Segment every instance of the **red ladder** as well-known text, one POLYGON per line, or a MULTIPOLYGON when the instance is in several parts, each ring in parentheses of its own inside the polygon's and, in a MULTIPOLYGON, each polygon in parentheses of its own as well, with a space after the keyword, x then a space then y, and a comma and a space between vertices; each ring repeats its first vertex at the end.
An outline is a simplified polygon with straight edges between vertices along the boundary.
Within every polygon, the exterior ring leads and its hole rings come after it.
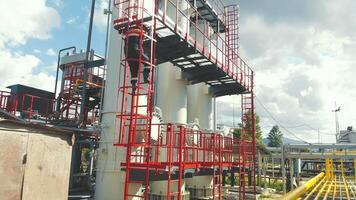
POLYGON ((227 58, 230 59, 236 63, 237 63, 238 55, 238 48, 239 50, 238 42, 239 36, 238 32, 239 26, 238 22, 239 16, 239 6, 237 5, 230 5, 225 7, 224 21, 225 21, 227 29, 226 33, 227 47, 226 45, 227 58))
POLYGON ((254 94, 253 90, 254 86, 253 77, 253 72, 249 77, 249 87, 251 92, 242 95, 241 101, 242 113, 242 123, 241 138, 239 150, 239 155, 240 167, 239 165, 240 173, 240 180, 239 195, 240 199, 245 199, 245 186, 246 168, 249 167, 252 172, 252 182, 254 194, 256 193, 256 180, 255 176, 256 170, 256 164, 255 151, 256 147, 255 136, 255 115, 254 98, 254 94), (248 152, 246 150, 247 140, 251 141, 251 146, 250 158, 248 161, 246 156, 248 152), (252 137, 250 138, 246 136, 252 137))
POLYGON ((119 90, 122 96, 121 101, 121 109, 117 115, 120 129, 118 134, 119 138, 115 138, 115 145, 118 146, 126 147, 126 160, 124 164, 126 172, 125 177, 124 200, 130 199, 134 197, 142 199, 148 199, 149 185, 150 159, 150 141, 151 125, 153 109, 154 83, 155 51, 156 24, 154 14, 145 9, 144 0, 115 0, 115 6, 119 9, 121 18, 114 20, 115 26, 121 34, 125 43, 124 48, 127 48, 121 54, 121 62, 120 66, 124 77, 119 90), (134 36, 139 38, 139 54, 134 56, 129 54, 130 38, 134 36), (130 193, 130 188, 134 185, 141 184, 144 188, 144 194, 130 193), (130 176, 139 170, 145 173, 144 178, 139 180, 133 180, 130 176), (133 65, 138 71, 136 84, 132 83, 133 77, 132 70, 133 65), (148 82, 143 76, 144 69, 150 71, 148 82), (152 17, 151 24, 145 24, 144 18, 148 16, 152 17), (147 47, 144 47, 144 43, 149 45, 149 52, 147 52, 147 47), (149 54, 149 59, 143 57, 145 53, 149 54), (149 30, 146 29, 147 26, 151 26, 149 30))

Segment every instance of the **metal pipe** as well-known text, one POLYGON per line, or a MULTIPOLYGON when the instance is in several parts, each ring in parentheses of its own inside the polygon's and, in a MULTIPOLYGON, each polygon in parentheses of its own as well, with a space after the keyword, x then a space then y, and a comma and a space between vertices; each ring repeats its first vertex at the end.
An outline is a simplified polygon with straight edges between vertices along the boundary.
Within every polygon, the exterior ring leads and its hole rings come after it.
MULTIPOLYGON (((108 5, 108 7, 106 11, 104 11, 104 14, 107 14, 107 21, 105 45, 105 52, 104 57, 105 61, 103 74, 103 78, 106 79, 106 72, 107 64, 108 52, 108 48, 110 29, 111 26, 110 25, 112 12, 111 7, 111 0, 109 0, 108 5)), ((101 92, 100 112, 100 121, 102 121, 102 115, 104 100, 105 81, 104 80, 103 85, 101 92)))
MULTIPOLYGON (((71 47, 64 48, 59 50, 57 62, 56 76, 54 92, 54 98, 56 98, 57 88, 59 72, 60 62, 61 54, 64 50, 65 51, 72 49, 73 49, 75 53, 76 49, 76 47, 75 46, 71 46, 71 47)), ((61 103, 59 97, 56 105, 56 111, 59 111, 60 109, 60 105, 61 103)), ((63 88, 63 79, 61 85, 61 91, 63 88)))
POLYGON ((333 195, 333 199, 335 199, 337 190, 337 179, 335 175, 334 182, 335 182, 334 187, 333 195))
POLYGON ((346 198, 349 200, 350 200, 350 196, 348 188, 348 183, 347 185, 346 180, 344 176, 345 175, 342 175, 343 183, 346 193, 346 198))
POLYGON ((337 183, 334 182, 334 178, 331 182, 331 183, 328 188, 327 191, 324 196, 323 200, 327 200, 328 198, 328 196, 330 192, 333 185, 337 183))
POLYGON ((304 200, 308 200, 317 190, 322 183, 324 183, 325 179, 326 181, 326 176, 324 176, 324 177, 313 189, 305 198, 304 200))
POLYGON ((314 200, 318 200, 321 195, 323 194, 326 187, 329 183, 331 181, 327 180, 326 179, 326 183, 325 181, 323 185, 315 197, 314 200))
POLYGON ((291 191, 285 195, 281 198, 279 199, 282 200, 295 200, 302 196, 306 192, 310 189, 318 182, 324 177, 325 173, 323 172, 322 172, 316 176, 308 181, 304 184, 295 189, 296 190, 291 191))
POLYGON ((83 89, 82 93, 81 106, 80 111, 79 122, 78 124, 79 128, 85 127, 84 117, 86 101, 86 84, 88 76, 87 67, 88 62, 89 60, 91 44, 92 30, 94 14, 95 4, 95 0, 92 0, 91 10, 90 17, 88 35, 87 42, 86 55, 84 65, 83 84, 83 89))
POLYGON ((64 48, 59 50, 57 61, 56 77, 55 83, 54 94, 55 95, 56 95, 57 89, 57 85, 59 72, 59 68, 61 53, 64 51, 71 50, 69 49, 74 49, 74 51, 76 51, 76 47, 75 46, 71 46, 71 47, 64 48))

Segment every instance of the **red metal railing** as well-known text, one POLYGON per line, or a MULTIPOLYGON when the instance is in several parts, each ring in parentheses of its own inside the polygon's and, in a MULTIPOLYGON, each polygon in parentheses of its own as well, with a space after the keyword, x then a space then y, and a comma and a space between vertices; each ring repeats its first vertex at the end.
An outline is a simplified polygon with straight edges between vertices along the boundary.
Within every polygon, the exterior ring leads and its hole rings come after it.
MULTIPOLYGON (((188 5, 189 9, 181 10, 172 0, 163 0, 163 11, 158 15, 158 19, 162 24, 164 26, 170 28, 172 32, 176 33, 193 46, 203 55, 220 68, 230 77, 245 87, 249 91, 251 91, 251 80, 252 70, 248 64, 237 54, 237 34, 238 23, 236 18, 238 14, 224 13, 226 19, 232 20, 229 28, 234 30, 229 34, 214 33, 207 21, 203 21, 204 25, 199 26, 198 22, 204 17, 199 14, 197 9, 188 5), (167 5, 171 6, 175 11, 174 15, 167 13, 167 5), (229 41, 229 37, 233 37, 235 41, 229 41), (190 17, 192 13, 194 13, 195 17, 190 17), (186 24, 180 25, 183 21, 186 24)), ((227 11, 232 12, 229 7, 227 7, 227 11)), ((182 0, 185 1, 189 4, 189 0, 182 0)))
POLYGON ((36 120, 40 122, 47 123, 52 120, 54 116, 54 112, 55 100, 53 99, 26 94, 22 94, 12 93, 4 91, 0 91, 0 101, 1 103, 0 108, 9 113, 13 115, 28 121, 32 121, 36 120))
MULTIPOLYGON (((60 120, 75 120, 71 118, 69 114, 66 118, 66 116, 61 115, 55 111, 55 108, 57 101, 56 99, 36 96, 34 95, 13 93, 5 91, 0 91, 0 109, 1 109, 10 114, 17 117, 30 122, 34 122, 46 124, 51 123, 56 123, 60 120)), ((96 118, 96 114, 94 110, 88 115, 90 119, 88 118, 89 124, 95 122, 96 118)))
POLYGON ((18 105, 17 96, 16 94, 4 91, 0 91, 0 108, 9 113, 13 115, 17 114, 16 113, 17 107, 18 105))
MULTIPOLYGON (((81 98, 84 80, 84 63, 72 63, 64 66, 63 82, 63 86, 60 94, 58 99, 59 107, 57 107, 57 113, 55 113, 59 116, 59 120, 66 121, 68 125, 78 121, 80 113, 81 102, 81 98)), ((87 75, 86 92, 95 96, 89 96, 96 98, 101 98, 101 94, 102 88, 104 84, 104 70, 100 67, 96 67, 87 69, 87 75), (94 93, 89 90, 96 89, 99 90, 94 93)), ((95 122, 98 114, 99 110, 98 106, 90 107, 89 102, 90 101, 86 101, 87 104, 85 110, 83 118, 87 125, 95 122)))

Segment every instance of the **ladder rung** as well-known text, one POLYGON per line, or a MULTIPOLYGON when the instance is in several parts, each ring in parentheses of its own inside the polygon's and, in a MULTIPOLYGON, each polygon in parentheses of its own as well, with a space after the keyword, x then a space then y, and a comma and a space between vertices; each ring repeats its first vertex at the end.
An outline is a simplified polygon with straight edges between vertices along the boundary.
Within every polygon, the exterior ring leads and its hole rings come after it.
POLYGON ((129 183, 142 184, 146 183, 144 182, 146 181, 135 181, 131 180, 127 182, 129 183))
POLYGON ((147 155, 139 155, 131 154, 128 156, 133 157, 147 157, 147 155))
POLYGON ((135 197, 143 198, 145 197, 141 195, 131 194, 126 194, 126 196, 135 197))

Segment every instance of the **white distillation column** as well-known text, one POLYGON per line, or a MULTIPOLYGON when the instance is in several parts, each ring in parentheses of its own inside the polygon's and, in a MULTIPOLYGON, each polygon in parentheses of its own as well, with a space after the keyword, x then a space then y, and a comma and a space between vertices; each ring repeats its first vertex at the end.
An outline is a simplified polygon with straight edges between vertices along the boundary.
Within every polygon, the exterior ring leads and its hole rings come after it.
MULTIPOLYGON (((213 115, 213 95, 209 91, 209 86, 204 83, 197 84, 188 86, 188 123, 198 122, 200 128, 203 129, 214 130, 213 115)), ((186 181, 187 186, 191 192, 194 196, 191 195, 191 198, 208 197, 212 195, 213 179, 213 175, 204 175, 200 176, 194 176, 191 178, 187 178, 186 181)), ((204 32, 205 21, 199 20, 197 24, 200 30, 204 32)), ((201 34, 197 34, 197 40, 201 45, 204 41, 203 39, 201 34)), ((206 49, 209 49, 209 45, 208 41, 203 45, 205 45, 206 49)), ((191 27, 191 35, 193 34, 194 28, 195 27, 191 27)), ((199 159, 203 157, 202 155, 199 155, 199 159)), ((212 160, 212 155, 208 157, 212 160)))
MULTIPOLYGON (((156 106, 160 108, 162 112, 162 117, 165 122, 170 122, 183 124, 187 124, 187 83, 182 77, 182 73, 180 69, 172 64, 168 62, 157 66, 156 75, 157 79, 156 86, 156 106)), ((150 181, 150 195, 155 196, 161 196, 162 199, 166 199, 167 189, 167 180, 160 181, 150 181)), ((180 191, 183 195, 183 199, 189 198, 189 193, 185 191, 185 183, 186 182, 182 181, 182 186, 178 190, 178 183, 178 181, 171 182, 171 193, 180 191)), ((179 32, 183 33, 187 32, 187 22, 188 24, 187 18, 180 17, 178 21, 178 28, 179 32)), ((181 11, 186 12, 189 7, 188 1, 184 0, 178 0, 178 6, 181 11)), ((175 8, 168 4, 167 7, 167 16, 169 17, 174 16, 175 12, 175 8)), ((159 160, 166 161, 166 157, 167 153, 166 149, 161 149, 159 153, 159 160)), ((164 141, 166 139, 165 135, 162 136, 164 141)), ((161 5, 159 7, 163 8, 165 6, 161 5)))
MULTIPOLYGON (((200 84, 192 85, 188 86, 188 122, 198 122, 201 129, 206 129, 213 130, 213 96, 209 92, 208 86, 204 83, 198 83, 200 84)), ((205 175, 203 176, 195 176, 186 179, 186 184, 190 191, 194 190, 195 197, 191 196, 193 198, 199 197, 203 197, 204 195, 211 196, 211 194, 213 183, 213 175, 205 175)), ((202 153, 198 158, 203 158, 202 153)), ((209 156, 209 159, 212 159, 212 156, 209 156)))
POLYGON ((210 94, 209 90, 209 86, 204 83, 198 83, 200 84, 190 85, 188 87, 188 115, 187 113, 188 122, 192 122, 197 121, 198 123, 200 128, 203 129, 213 130, 213 96, 210 94))
MULTIPOLYGON (((118 93, 118 87, 123 85, 123 68, 120 67, 122 47, 122 36, 112 27, 112 21, 120 17, 119 16, 118 9, 112 5, 112 20, 109 26, 108 54, 106 62, 107 66, 105 90, 102 115, 102 129, 98 152, 95 199, 100 200, 119 200, 124 199, 125 177, 125 171, 121 170, 120 164, 126 161, 126 149, 122 147, 117 147, 113 146, 115 129, 115 125, 116 117, 116 113, 120 112, 122 97, 122 93, 118 93)), ((129 193, 132 194, 142 195, 142 188, 141 184, 130 184, 129 193)), ((144 104, 147 98, 139 98, 139 104, 144 104)), ((143 107, 137 112, 142 113, 146 113, 145 109, 143 107)), ((150 6, 147 2, 144 7, 152 7, 152 3, 150 6)), ((135 197, 129 199, 140 199, 135 197)))

